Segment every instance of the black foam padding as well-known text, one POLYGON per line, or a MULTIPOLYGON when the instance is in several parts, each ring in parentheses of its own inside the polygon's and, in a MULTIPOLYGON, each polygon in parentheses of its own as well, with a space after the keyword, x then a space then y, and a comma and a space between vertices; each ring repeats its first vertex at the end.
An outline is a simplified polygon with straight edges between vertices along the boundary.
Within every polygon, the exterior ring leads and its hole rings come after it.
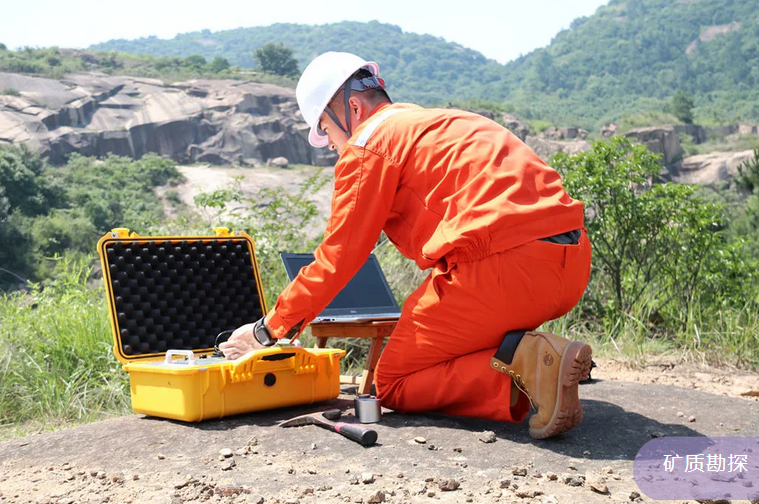
POLYGON ((130 356, 159 353, 172 349, 213 349, 217 334, 257 320, 264 315, 251 254, 245 239, 196 240, 133 242, 113 242, 105 245, 111 282, 116 323, 124 354, 130 356))

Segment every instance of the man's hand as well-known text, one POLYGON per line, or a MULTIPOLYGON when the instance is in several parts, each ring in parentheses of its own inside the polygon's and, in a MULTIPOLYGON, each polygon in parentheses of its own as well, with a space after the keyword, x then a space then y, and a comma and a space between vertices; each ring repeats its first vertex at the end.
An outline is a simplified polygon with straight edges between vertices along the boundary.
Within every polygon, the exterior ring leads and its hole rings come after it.
POLYGON ((236 359, 253 350, 266 348, 257 341, 253 333, 254 322, 237 328, 232 334, 226 342, 219 344, 219 350, 223 352, 224 356, 228 359, 236 359))

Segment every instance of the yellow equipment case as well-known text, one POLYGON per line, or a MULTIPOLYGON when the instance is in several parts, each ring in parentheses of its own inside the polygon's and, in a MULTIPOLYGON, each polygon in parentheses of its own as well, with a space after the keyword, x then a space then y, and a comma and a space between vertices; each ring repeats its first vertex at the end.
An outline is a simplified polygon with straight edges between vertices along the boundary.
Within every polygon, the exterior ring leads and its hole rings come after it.
POLYGON ((248 412, 333 399, 339 395, 339 362, 345 351, 335 349, 309 349, 280 345, 251 352, 233 362, 213 355, 217 334, 257 320, 267 312, 253 241, 249 235, 241 232, 230 233, 227 228, 215 228, 215 236, 142 237, 125 229, 115 229, 99 240, 98 247, 109 304, 115 355, 129 374, 133 410, 138 413, 185 421, 197 421, 248 412))

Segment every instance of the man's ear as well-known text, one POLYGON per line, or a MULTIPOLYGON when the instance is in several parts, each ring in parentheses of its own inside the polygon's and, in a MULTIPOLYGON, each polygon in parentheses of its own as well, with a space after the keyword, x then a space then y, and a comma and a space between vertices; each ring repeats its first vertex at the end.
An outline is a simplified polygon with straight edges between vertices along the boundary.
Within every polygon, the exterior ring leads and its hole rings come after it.
POLYGON ((361 120, 366 108, 364 102, 356 97, 354 96, 349 98, 349 102, 350 112, 352 119, 361 120))

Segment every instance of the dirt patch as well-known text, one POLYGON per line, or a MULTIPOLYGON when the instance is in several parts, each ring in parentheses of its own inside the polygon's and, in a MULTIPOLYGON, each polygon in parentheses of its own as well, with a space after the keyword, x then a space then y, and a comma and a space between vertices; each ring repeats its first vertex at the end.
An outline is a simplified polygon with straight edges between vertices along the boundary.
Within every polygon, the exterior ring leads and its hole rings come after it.
MULTIPOLYGON (((173 187, 162 187, 157 190, 158 194, 165 197, 167 192, 175 191, 181 201, 191 208, 198 209, 193 198, 202 192, 209 192, 233 186, 236 177, 241 177, 240 188, 245 197, 253 198, 263 189, 280 187, 293 194, 298 192, 306 179, 319 171, 330 179, 328 183, 317 192, 309 197, 316 203, 320 215, 325 216, 329 215, 331 198, 333 187, 331 168, 323 168, 297 166, 285 169, 262 167, 255 168, 231 167, 213 167, 206 165, 196 166, 177 166, 178 169, 186 179, 184 183, 173 187)), ((175 212, 172 206, 164 200, 164 209, 168 216, 173 216, 175 212)))
MULTIPOLYGON (((695 40, 686 48, 685 53, 689 56, 697 47, 697 41, 699 40, 704 43, 707 43, 713 40, 716 36, 740 29, 741 24, 735 21, 728 24, 711 26, 707 27, 702 31, 697 40, 696 40, 695 40)), ((678 3, 695 3, 700 0, 692 1, 694 0, 678 0, 678 3)))
POLYGON ((735 21, 728 24, 720 25, 710 26, 704 29, 700 35, 699 38, 702 42, 707 43, 714 39, 718 35, 741 29, 741 24, 735 21))
POLYGON ((732 368, 720 368, 712 366, 680 362, 676 360, 659 359, 642 367, 634 367, 623 361, 610 358, 593 358, 598 367, 593 370, 592 377, 601 379, 639 383, 652 383, 670 385, 728 397, 734 397, 759 402, 759 373, 732 368))

